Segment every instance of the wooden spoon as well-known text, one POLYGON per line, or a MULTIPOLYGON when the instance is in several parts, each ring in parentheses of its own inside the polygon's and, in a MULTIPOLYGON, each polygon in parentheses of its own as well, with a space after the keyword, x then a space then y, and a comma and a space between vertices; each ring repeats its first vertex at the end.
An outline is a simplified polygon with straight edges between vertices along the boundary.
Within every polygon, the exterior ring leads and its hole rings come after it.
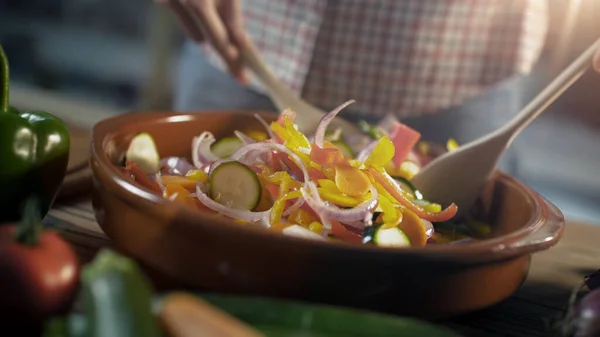
MULTIPOLYGON (((295 121, 300 131, 306 134, 313 134, 319 122, 326 112, 315 107, 300 98, 276 78, 264 62, 256 48, 252 43, 248 47, 241 50, 241 57, 248 68, 255 73, 267 90, 270 97, 278 109, 282 111, 288 108, 296 112, 297 116, 295 121)), ((331 127, 337 128, 341 128, 344 134, 348 136, 347 141, 353 143, 349 145, 355 149, 359 149, 367 143, 368 139, 358 127, 358 126, 338 116, 331 123, 331 127)))
POLYGON ((509 122, 499 129, 485 136, 470 142, 437 158, 430 163, 413 178, 412 183, 430 200, 446 205, 453 203, 457 204, 461 213, 468 210, 477 198, 481 190, 494 171, 501 156, 518 134, 549 106, 591 67, 594 54, 600 47, 600 38, 573 62, 509 122))

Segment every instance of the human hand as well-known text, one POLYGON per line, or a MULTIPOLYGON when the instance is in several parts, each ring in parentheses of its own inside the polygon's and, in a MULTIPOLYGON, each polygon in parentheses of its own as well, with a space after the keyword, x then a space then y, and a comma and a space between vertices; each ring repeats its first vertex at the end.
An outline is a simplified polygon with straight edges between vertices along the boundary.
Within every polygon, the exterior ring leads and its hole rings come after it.
POLYGON ((230 73, 240 82, 246 83, 246 78, 242 61, 240 55, 240 50, 249 44, 250 40, 244 29, 240 4, 240 0, 154 0, 158 3, 167 6, 176 16, 179 22, 190 38, 197 42, 208 41, 221 56, 227 65, 230 73))

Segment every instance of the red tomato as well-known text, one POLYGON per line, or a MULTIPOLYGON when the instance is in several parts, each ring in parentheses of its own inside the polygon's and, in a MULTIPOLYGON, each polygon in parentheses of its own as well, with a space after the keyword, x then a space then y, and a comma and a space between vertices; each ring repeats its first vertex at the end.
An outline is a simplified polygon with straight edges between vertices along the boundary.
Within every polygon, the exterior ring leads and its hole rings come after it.
POLYGON ((1 225, 0 230, 0 298, 0 317, 15 322, 40 322, 53 315, 64 313, 69 307, 76 294, 79 277, 79 266, 77 258, 70 246, 56 233, 48 231, 42 232, 36 244, 26 244, 16 241, 14 237, 16 227, 12 225, 1 225))

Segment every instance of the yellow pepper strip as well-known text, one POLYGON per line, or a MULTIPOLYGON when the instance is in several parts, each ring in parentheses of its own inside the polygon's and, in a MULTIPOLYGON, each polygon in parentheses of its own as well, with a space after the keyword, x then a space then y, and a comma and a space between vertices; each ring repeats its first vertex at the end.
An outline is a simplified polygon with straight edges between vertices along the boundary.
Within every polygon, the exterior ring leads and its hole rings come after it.
MULTIPOLYGON (((196 187, 196 186, 199 181, 190 179, 187 177, 178 176, 174 175, 163 175, 160 177, 164 185, 174 184, 179 185, 187 189, 187 190, 191 190, 195 191, 196 187)), ((200 181, 203 182, 207 182, 205 181, 200 181)))
POLYGON ((191 192, 180 184, 171 183, 165 185, 165 189, 163 193, 163 197, 167 199, 171 200, 175 202, 185 204, 191 206, 196 207, 196 198, 190 197, 191 192))
POLYGON ((315 221, 309 224, 308 229, 320 235, 322 234, 323 230, 323 225, 319 222, 315 221))
POLYGON ((367 175, 362 171, 354 167, 347 165, 335 165, 335 183, 338 189, 344 194, 354 198, 361 198, 368 192, 372 184, 367 175))
POLYGON ((336 205, 343 207, 355 207, 365 200, 364 198, 358 199, 347 196, 339 192, 332 191, 328 189, 322 188, 317 188, 320 196, 323 200, 328 201, 336 205))
POLYGON ((291 178, 291 176, 285 171, 279 171, 272 174, 265 179, 269 182, 279 185, 280 196, 286 193, 290 190, 294 188, 298 188, 302 185, 299 182, 291 178))
POLYGON ((429 203, 429 204, 423 207, 426 211, 434 213, 438 213, 441 212, 442 208, 440 204, 434 203, 429 203))
POLYGON ((327 179, 318 179, 317 182, 321 188, 334 192, 339 193, 341 193, 337 187, 334 181, 327 179))
POLYGON ((270 215, 270 223, 273 224, 277 223, 280 221, 283 214, 286 201, 300 197, 302 195, 300 190, 296 190, 287 193, 283 195, 274 202, 270 215))
POLYGON ((276 122, 272 122, 270 125, 271 130, 284 142, 288 140, 290 137, 290 136, 286 129, 282 126, 276 122))
POLYGON ((403 215, 394 205, 388 198, 384 196, 379 196, 379 205, 383 213, 382 218, 383 222, 382 229, 388 229, 397 226, 402 219, 403 215))
POLYGON ((208 181, 208 174, 202 170, 191 170, 186 174, 186 178, 190 179, 195 181, 204 183, 208 181))
POLYGON ((371 153, 365 160, 365 164, 372 166, 378 169, 382 169, 385 165, 391 161, 394 156, 395 152, 395 148, 392 141, 386 136, 385 136, 380 139, 371 153))
POLYGON ((456 150, 459 146, 457 142, 453 138, 449 138, 446 145, 448 151, 450 152, 456 150))
POLYGON ((420 170, 420 167, 415 163, 411 161, 404 161, 398 169, 397 171, 397 175, 396 176, 404 178, 410 181, 420 170))
POLYGON ((246 135, 251 138, 259 142, 266 140, 268 137, 268 136, 265 132, 257 131, 248 131, 250 132, 246 132, 246 135))
POLYGON ((288 119, 285 119, 285 128, 290 137, 291 138, 297 141, 300 147, 306 148, 310 149, 311 147, 310 143, 306 136, 302 133, 297 130, 293 122, 288 119))
POLYGON ((403 215, 402 221, 398 224, 398 228, 402 230, 408 237, 412 247, 421 247, 425 246, 427 241, 427 237, 425 229, 421 220, 415 213, 404 207, 401 207, 403 215))
POLYGON ((314 221, 315 221, 315 219, 311 214, 304 210, 300 208, 292 212, 288 218, 288 222, 301 225, 305 227, 309 227, 307 226, 314 221))

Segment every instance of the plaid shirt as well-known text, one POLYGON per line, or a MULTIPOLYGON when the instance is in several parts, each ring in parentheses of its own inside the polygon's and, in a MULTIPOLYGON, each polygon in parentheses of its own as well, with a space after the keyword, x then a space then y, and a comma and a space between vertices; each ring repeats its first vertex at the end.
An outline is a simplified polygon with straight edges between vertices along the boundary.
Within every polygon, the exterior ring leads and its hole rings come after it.
MULTIPOLYGON (((548 0, 247 0, 243 2, 245 26, 277 77, 308 101, 324 109, 330 109, 349 99, 358 101, 352 107, 353 112, 378 117, 393 113, 400 117, 432 113, 458 104, 496 83, 511 76, 530 72, 542 49, 548 25, 548 0)), ((216 66, 223 68, 223 64, 213 51, 208 52, 216 66)), ((250 77, 250 85, 262 92, 266 92, 254 77, 250 77)))

